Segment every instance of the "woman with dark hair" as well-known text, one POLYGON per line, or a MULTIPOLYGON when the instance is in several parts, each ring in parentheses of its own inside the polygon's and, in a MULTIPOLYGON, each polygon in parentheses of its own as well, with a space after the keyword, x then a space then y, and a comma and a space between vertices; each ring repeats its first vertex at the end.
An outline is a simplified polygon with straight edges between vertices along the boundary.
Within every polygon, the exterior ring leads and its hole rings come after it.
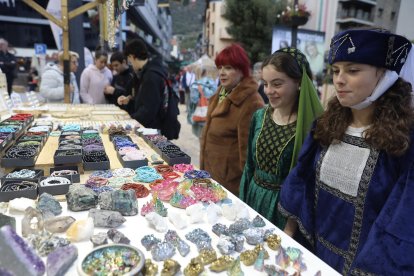
POLYGON ((355 29, 343 31, 332 38, 329 55, 329 62, 332 66, 336 97, 329 102, 327 110, 317 121, 302 148, 297 165, 287 178, 281 191, 279 210, 289 217, 285 232, 292 236, 297 227, 307 239, 316 255, 344 275, 414 275, 414 226, 412 215, 414 208, 414 115, 412 103, 412 86, 398 75, 407 58, 412 44, 406 38, 380 29, 355 29))
POLYGON ((94 64, 91 64, 82 71, 80 82, 80 96, 83 103, 92 104, 105 104, 106 100, 104 92, 106 86, 110 85, 112 78, 112 74, 110 70, 106 67, 108 58, 108 54, 104 51, 99 49, 95 53, 95 59, 94 64))
POLYGON ((305 56, 298 50, 294 48, 284 48, 277 51, 265 60, 262 65, 262 78, 266 95, 269 99, 269 105, 255 112, 251 123, 246 163, 240 185, 240 198, 259 213, 281 229, 285 228, 286 220, 277 210, 277 205, 279 201, 280 189, 284 180, 297 161, 297 156, 306 135, 313 121, 323 111, 311 79, 312 74, 305 56))
POLYGON ((200 168, 208 171, 212 177, 234 194, 238 196, 241 177, 246 158, 246 151, 248 139, 248 131, 250 122, 253 112, 265 105, 259 93, 257 93, 258 85, 254 78, 250 76, 250 62, 244 49, 236 43, 222 50, 216 58, 215 62, 219 72, 220 84, 216 93, 210 98, 205 126, 202 133, 201 140, 200 168))

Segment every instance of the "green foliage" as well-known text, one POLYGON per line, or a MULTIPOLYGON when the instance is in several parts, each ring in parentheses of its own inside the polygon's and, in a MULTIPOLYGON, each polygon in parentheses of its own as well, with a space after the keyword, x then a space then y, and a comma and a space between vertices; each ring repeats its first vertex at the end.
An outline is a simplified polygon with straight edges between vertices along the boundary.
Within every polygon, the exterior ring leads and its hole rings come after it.
POLYGON ((230 25, 227 29, 228 33, 238 42, 243 45, 243 46, 249 55, 252 63, 262 60, 271 53, 272 29, 276 21, 276 15, 282 11, 286 6, 286 0, 226 0, 226 10, 224 16, 230 23, 230 25))

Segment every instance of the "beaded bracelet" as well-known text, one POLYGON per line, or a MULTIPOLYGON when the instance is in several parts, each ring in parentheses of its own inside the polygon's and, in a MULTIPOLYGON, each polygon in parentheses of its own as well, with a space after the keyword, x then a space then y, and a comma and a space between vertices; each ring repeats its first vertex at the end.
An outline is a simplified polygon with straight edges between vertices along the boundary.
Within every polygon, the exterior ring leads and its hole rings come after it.
POLYGON ((113 176, 118 177, 130 177, 135 175, 135 171, 133 169, 127 168, 118 168, 113 171, 113 176))
POLYGON ((91 177, 93 176, 102 177, 108 179, 112 177, 113 177, 113 175, 111 171, 109 170, 98 170, 93 172, 92 171, 91 177))
POLYGON ((82 144, 81 140, 79 139, 74 139, 72 140, 61 140, 59 144, 62 145, 78 144, 78 145, 82 144))
POLYGON ((180 177, 180 175, 175 172, 165 172, 167 173, 162 173, 162 177, 167 180, 168 178, 168 180, 172 180, 180 177))
POLYGON ((163 173, 172 172, 173 170, 171 166, 167 165, 165 165, 161 164, 161 165, 154 166, 154 168, 155 168, 157 172, 162 174, 163 173))
POLYGON ((112 177, 114 178, 110 178, 108 182, 108 185, 115 188, 119 188, 124 184, 130 181, 129 180, 129 179, 121 177, 112 177))
POLYGON ((91 176, 86 182, 86 184, 90 185, 92 187, 99 187, 104 186, 108 184, 108 179, 101 177, 95 176, 91 176))
POLYGON ((37 126, 36 127, 32 127, 28 130, 30 131, 35 132, 49 132, 50 130, 50 128, 46 126, 37 126))
POLYGON ((109 192, 114 190, 114 188, 109 186, 102 186, 98 187, 92 186, 88 184, 85 184, 85 188, 86 187, 93 190, 95 193, 99 194, 103 192, 109 192))
POLYGON ((135 150, 137 151, 131 151, 126 153, 122 158, 125 161, 145 160, 146 158, 146 157, 144 152, 140 150, 135 150))
POLYGON ((78 174, 79 173, 75 170, 56 170, 51 173, 52 178, 53 177, 58 176, 62 176, 78 174))
POLYGON ((206 188, 208 188, 212 186, 212 183, 210 179, 206 178, 197 178, 193 179, 193 186, 198 186, 206 188))
POLYGON ((144 185, 136 183, 126 183, 121 186, 121 190, 127 190, 131 189, 134 190, 137 198, 144 198, 148 196, 150 192, 149 191, 144 185))
POLYGON ((151 189, 155 189, 155 187, 156 187, 166 181, 167 180, 160 179, 158 179, 154 181, 149 184, 149 185, 151 189))
POLYGON ((192 164, 175 164, 174 166, 173 164, 173 169, 179 172, 185 173, 186 171, 193 170, 194 168, 192 164))
POLYGON ((30 146, 28 147, 13 147, 8 150, 5 156, 7 158, 26 159, 28 159, 35 156, 37 152, 37 149, 30 146))
POLYGON ((103 145, 93 144, 87 144, 89 145, 84 145, 83 148, 85 152, 98 151, 102 152, 103 150, 104 152, 104 147, 103 145))
POLYGON ((84 155, 83 157, 83 161, 86 162, 102 162, 109 161, 109 160, 106 154, 104 155, 97 156, 95 155, 84 155))
POLYGON ((172 152, 164 153, 168 156, 166 157, 172 158, 176 158, 189 156, 185 153, 180 151, 177 152, 172 152))
POLYGON ((6 178, 34 178, 36 174, 37 173, 33 170, 25 169, 20 169, 22 170, 15 171, 10 173, 6 175, 6 178))
POLYGON ((68 179, 64 177, 56 177, 52 176, 54 177, 48 177, 43 180, 40 182, 40 186, 49 186, 58 185, 71 184, 71 181, 68 179))
POLYGON ((133 151, 137 151, 138 149, 136 147, 132 147, 126 146, 128 147, 123 147, 118 150, 118 152, 120 155, 124 155, 129 152, 133 151))
POLYGON ((152 168, 147 166, 143 166, 143 167, 138 168, 135 170, 137 175, 132 179, 135 181, 148 183, 152 182, 157 179, 162 179, 162 176, 155 171, 156 170, 152 168))
POLYGON ((40 146, 41 144, 41 142, 37 141, 22 141, 24 142, 20 142, 16 145, 20 147, 35 146, 40 146))
POLYGON ((62 131, 80 131, 80 125, 74 124, 67 124, 61 127, 62 131))
POLYGON ((185 171, 184 177, 189 179, 204 178, 210 178, 210 174, 207 171, 203 170, 191 170, 186 172, 185 171))
POLYGON ((37 187, 37 183, 28 181, 23 181, 19 182, 13 181, 15 182, 7 182, 2 184, 0 191, 5 192, 17 191, 28 190, 36 189, 37 187))
POLYGON ((76 150, 72 149, 70 150, 65 150, 57 153, 57 156, 71 156, 82 155, 82 154, 81 150, 76 150))
POLYGON ((66 144, 68 145, 63 145, 58 147, 58 150, 82 150, 82 146, 81 145, 71 144, 66 144))
POLYGON ((66 132, 62 132, 61 135, 62 136, 76 135, 79 136, 80 134, 79 132, 73 131, 68 131, 66 132))

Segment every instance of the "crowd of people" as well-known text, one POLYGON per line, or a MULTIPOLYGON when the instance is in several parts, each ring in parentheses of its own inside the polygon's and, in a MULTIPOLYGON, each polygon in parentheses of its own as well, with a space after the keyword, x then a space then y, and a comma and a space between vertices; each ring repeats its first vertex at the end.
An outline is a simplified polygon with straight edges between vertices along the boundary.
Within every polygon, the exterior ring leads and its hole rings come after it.
MULTIPOLYGON (((203 67, 197 76, 191 67, 185 68, 172 84, 166 68, 159 57, 151 56, 142 39, 129 41, 123 51, 110 54, 110 63, 115 76, 107 67, 108 53, 101 50, 95 51, 95 61, 82 72, 79 90, 75 80, 71 85, 71 99, 73 103, 81 102, 94 104, 111 103, 118 105, 146 127, 159 129, 169 139, 177 139, 180 129, 175 101, 178 90, 183 91, 181 103, 185 103, 187 123, 192 125, 194 135, 200 139, 200 169, 208 171, 213 178, 271 222, 304 245, 325 262, 344 275, 377 275, 413 274, 414 230, 410 213, 414 206, 411 191, 414 195, 414 112, 413 107, 414 55, 411 42, 404 37, 379 28, 345 30, 335 35, 331 41, 328 60, 333 72, 333 83, 336 93, 323 111, 313 80, 312 59, 298 49, 289 47, 282 48, 254 66, 253 75, 248 55, 241 45, 233 44, 222 50, 215 59, 218 75, 211 77, 203 67)), ((60 55, 58 64, 49 65, 43 73, 40 92, 49 102, 63 101, 63 86, 62 59, 60 55)), ((76 73, 78 54, 71 52, 71 73, 76 73)), ((0 54, 4 54, 4 42, 0 40, 0 54)), ((312 51, 310 44, 306 51, 312 51)))

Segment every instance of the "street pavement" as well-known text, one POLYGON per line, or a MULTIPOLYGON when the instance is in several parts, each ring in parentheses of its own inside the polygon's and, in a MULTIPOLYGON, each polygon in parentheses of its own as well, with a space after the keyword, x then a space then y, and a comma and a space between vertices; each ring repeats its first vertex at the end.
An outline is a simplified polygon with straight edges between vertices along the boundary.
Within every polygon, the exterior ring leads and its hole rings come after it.
POLYGON ((194 166, 199 167, 199 157, 200 147, 199 140, 192 132, 192 126, 187 123, 186 115, 187 116, 186 108, 185 104, 179 104, 180 113, 178 119, 181 124, 181 128, 179 136, 179 139, 171 141, 178 146, 186 153, 191 157, 191 162, 194 166))

